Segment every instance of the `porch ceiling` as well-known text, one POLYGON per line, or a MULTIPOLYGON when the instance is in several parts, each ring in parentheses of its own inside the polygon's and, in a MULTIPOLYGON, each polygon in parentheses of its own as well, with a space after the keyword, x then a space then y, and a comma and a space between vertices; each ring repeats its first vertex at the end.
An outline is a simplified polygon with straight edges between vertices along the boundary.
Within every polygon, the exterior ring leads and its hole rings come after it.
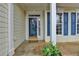
POLYGON ((78 7, 79 9, 79 3, 57 3, 57 7, 78 7))
POLYGON ((49 3, 20 3, 17 5, 19 5, 23 8, 21 9, 28 10, 42 10, 49 9, 50 5, 49 3))

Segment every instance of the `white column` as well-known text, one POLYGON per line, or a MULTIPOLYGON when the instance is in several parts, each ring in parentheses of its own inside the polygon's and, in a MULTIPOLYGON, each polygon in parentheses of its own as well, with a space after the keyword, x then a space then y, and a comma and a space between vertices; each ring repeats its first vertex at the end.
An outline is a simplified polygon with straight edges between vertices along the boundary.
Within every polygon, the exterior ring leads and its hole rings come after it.
POLYGON ((14 54, 14 46, 13 33, 13 4, 9 3, 8 6, 8 37, 9 41, 8 42, 9 44, 8 55, 10 55, 10 56, 14 54))
POLYGON ((53 45, 56 45, 56 3, 51 3, 51 7, 50 5, 51 9, 51 13, 50 11, 51 16, 50 21, 50 35, 51 43, 52 41, 53 45))

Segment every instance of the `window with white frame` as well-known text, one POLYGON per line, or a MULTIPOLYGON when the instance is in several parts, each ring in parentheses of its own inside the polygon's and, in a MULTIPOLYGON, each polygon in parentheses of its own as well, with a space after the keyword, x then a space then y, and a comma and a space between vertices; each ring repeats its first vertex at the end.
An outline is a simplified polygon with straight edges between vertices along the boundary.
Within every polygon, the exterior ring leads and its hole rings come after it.
POLYGON ((71 35, 76 35, 76 30, 78 35, 79 34, 79 13, 77 13, 77 15, 76 15, 76 12, 63 12, 63 13, 57 13, 56 18, 57 18, 57 21, 56 21, 57 23, 56 23, 56 33, 57 35, 62 35, 63 34, 63 35, 68 35, 68 31, 69 31, 69 25, 68 22, 69 22, 69 20, 71 20, 70 24, 71 24, 71 27, 70 28, 72 29, 70 30, 71 31, 71 35), (69 19, 69 14, 70 14, 70 17, 71 19, 69 19), (77 22, 76 22, 76 17, 77 17, 77 22), (64 28, 62 29, 62 27, 64 28), (62 25, 64 25, 62 26, 62 25), (76 28, 78 28, 76 29, 76 28), (68 19, 69 19, 69 20, 68 19), (63 21, 63 22, 62 21, 63 21), (63 32, 63 33, 62 33, 63 32))
POLYGON ((57 17, 56 29, 56 33, 57 35, 61 35, 62 33, 62 13, 57 13, 56 17, 57 17))
POLYGON ((77 13, 77 34, 79 34, 79 13, 77 13))
POLYGON ((71 35, 76 35, 76 12, 71 12, 71 35))

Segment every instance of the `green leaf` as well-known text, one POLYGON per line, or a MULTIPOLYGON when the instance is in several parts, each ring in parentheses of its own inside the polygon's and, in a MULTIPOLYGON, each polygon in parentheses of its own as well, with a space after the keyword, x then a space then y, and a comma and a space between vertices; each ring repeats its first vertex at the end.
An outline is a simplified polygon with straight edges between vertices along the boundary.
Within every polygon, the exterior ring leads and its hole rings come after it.
POLYGON ((49 43, 43 47, 42 51, 43 53, 43 55, 48 56, 61 56, 62 55, 58 48, 55 46, 50 42, 51 43, 49 43))

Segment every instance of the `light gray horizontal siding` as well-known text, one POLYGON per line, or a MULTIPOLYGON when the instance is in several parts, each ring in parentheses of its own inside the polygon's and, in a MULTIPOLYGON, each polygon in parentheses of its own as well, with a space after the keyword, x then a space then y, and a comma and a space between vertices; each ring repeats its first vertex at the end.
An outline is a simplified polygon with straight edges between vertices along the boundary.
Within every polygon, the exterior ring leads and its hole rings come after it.
POLYGON ((8 4, 0 3, 0 55, 3 56, 7 55, 8 47, 8 4))
POLYGON ((23 10, 19 7, 20 6, 14 5, 14 38, 13 36, 14 40, 14 47, 17 48, 25 39, 25 25, 24 14, 23 10))

